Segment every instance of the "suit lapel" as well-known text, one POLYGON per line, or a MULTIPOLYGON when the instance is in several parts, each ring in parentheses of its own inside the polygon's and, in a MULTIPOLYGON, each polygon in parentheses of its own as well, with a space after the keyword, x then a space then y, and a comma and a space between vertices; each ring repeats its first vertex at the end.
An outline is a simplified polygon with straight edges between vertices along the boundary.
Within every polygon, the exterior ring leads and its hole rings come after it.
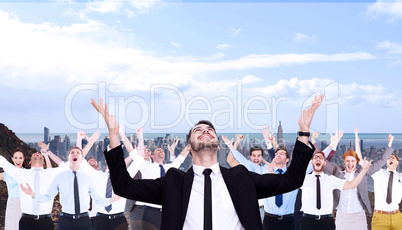
POLYGON ((194 172, 192 167, 184 174, 183 183, 183 188, 182 207, 182 214, 181 218, 182 222, 181 226, 183 226, 185 220, 189 202, 189 200, 192 188, 192 184, 194 179, 194 172))
MULTIPOLYGON (((232 200, 233 201, 237 200, 236 197, 236 191, 234 178, 233 176, 228 169, 220 166, 220 169, 227 188, 232 200)), ((233 202, 234 205, 237 210, 236 203, 236 202, 233 202)))

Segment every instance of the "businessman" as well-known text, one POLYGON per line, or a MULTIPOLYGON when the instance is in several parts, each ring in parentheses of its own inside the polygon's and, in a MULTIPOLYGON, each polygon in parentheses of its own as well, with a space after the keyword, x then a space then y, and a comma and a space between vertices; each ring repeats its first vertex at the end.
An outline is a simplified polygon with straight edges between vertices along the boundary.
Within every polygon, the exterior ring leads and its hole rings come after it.
POLYGON ((123 153, 118 136, 118 124, 113 115, 109 115, 107 105, 103 106, 102 98, 99 104, 93 99, 91 103, 104 118, 109 130, 110 146, 105 152, 106 160, 109 166, 112 185, 116 194, 128 198, 156 204, 163 204, 161 229, 199 229, 202 225, 204 230, 221 229, 262 229, 262 223, 258 208, 258 199, 288 192, 302 186, 305 175, 305 170, 315 148, 308 142, 309 128, 315 112, 320 105, 324 95, 314 99, 310 108, 302 112, 299 121, 300 133, 295 145, 293 162, 285 174, 268 174, 260 175, 249 171, 241 165, 228 169, 219 166, 217 159, 218 139, 213 125, 208 121, 200 121, 188 132, 187 143, 193 157, 193 166, 185 173, 176 169, 170 169, 164 177, 153 180, 135 180, 130 177, 124 165, 123 153))

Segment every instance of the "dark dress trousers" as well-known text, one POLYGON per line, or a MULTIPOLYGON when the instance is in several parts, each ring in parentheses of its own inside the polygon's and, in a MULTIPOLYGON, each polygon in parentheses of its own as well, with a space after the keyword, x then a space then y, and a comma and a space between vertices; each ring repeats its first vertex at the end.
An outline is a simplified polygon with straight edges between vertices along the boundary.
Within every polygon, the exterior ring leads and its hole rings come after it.
MULTIPOLYGON (((171 229, 182 229, 185 221, 194 175, 192 168, 185 172, 172 168, 166 173, 165 177, 152 180, 148 179, 138 180, 132 179, 126 169, 121 146, 120 146, 105 152, 105 157, 109 167, 111 180, 114 192, 118 195, 130 199, 162 205, 162 219, 161 230, 171 229)), ((281 194, 294 190, 302 186, 305 176, 305 171, 314 151, 314 146, 310 143, 310 147, 297 140, 295 145, 292 163, 285 174, 266 174, 262 175, 251 172, 241 165, 228 169, 221 167, 221 172, 231 198, 240 221, 244 228, 252 230, 256 229, 262 230, 263 228, 258 206, 258 199, 264 198, 281 194)))

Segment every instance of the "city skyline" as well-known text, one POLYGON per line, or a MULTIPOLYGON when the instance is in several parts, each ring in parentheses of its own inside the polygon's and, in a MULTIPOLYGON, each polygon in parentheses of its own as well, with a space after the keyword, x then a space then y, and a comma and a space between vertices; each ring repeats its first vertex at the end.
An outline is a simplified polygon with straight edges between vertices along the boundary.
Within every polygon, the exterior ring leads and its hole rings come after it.
POLYGON ((351 134, 356 126, 364 133, 401 133, 402 121, 399 117, 402 111, 402 96, 399 87, 402 81, 399 76, 402 68, 402 41, 399 35, 402 16, 401 3, 394 1, 349 1, 345 3, 323 3, 319 1, 296 2, 261 1, 250 3, 243 1, 220 1, 216 2, 186 1, 135 0, 117 1, 22 1, 6 1, 0 3, 0 26, 2 33, 0 40, 0 71, 3 83, 0 87, 1 122, 17 133, 41 133, 45 125, 56 133, 73 133, 79 130, 106 132, 105 125, 90 104, 90 98, 104 97, 110 104, 110 110, 124 126, 127 134, 142 126, 147 133, 186 133, 193 124, 201 119, 211 119, 220 133, 257 133, 265 123, 276 129, 280 120, 285 124, 284 133, 295 133, 298 129, 297 121, 302 109, 306 108, 314 94, 325 93, 326 97, 313 122, 312 129, 324 133, 333 133, 338 127, 351 134))

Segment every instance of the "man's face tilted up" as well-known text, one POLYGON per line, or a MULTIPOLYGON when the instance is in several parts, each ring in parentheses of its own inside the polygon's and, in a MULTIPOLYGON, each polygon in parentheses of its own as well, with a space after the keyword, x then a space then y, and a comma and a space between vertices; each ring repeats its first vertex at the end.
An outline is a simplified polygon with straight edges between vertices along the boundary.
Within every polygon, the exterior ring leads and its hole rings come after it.
POLYGON ((191 139, 190 137, 191 145, 191 149, 197 152, 201 150, 206 149, 208 148, 212 150, 216 150, 218 147, 218 140, 215 132, 213 128, 210 126, 206 124, 197 124, 191 131, 191 139))

